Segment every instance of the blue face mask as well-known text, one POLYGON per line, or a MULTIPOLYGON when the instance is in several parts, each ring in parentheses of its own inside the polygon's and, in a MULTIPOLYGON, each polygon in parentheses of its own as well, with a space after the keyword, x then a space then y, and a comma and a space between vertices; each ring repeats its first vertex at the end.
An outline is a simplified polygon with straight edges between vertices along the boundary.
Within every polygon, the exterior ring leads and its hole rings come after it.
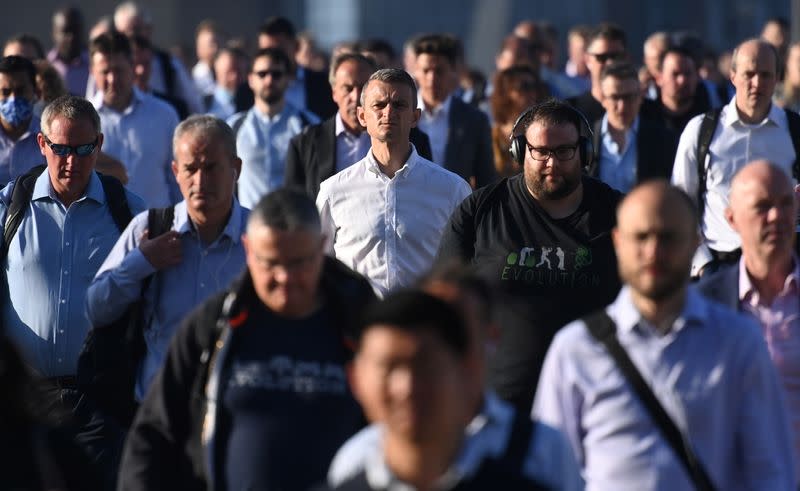
POLYGON ((31 118, 33 109, 33 102, 23 98, 18 98, 13 96, 0 103, 0 117, 12 126, 19 127, 31 118))

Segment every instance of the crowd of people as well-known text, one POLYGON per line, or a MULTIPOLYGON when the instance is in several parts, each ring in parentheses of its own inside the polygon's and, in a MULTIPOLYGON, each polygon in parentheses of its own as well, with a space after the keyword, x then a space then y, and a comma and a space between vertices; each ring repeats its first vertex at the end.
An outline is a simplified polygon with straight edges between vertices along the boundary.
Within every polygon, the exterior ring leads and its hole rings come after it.
POLYGON ((229 38, 209 19, 196 26, 196 65, 152 43, 154 21, 145 6, 126 1, 89 29, 79 8, 61 8, 52 15, 52 50, 27 33, 7 39, 0 60, 0 195, 2 324, 0 328, 0 456, 0 488, 27 490, 581 490, 797 490, 800 467, 800 254, 797 237, 800 186, 800 44, 789 44, 789 23, 777 17, 726 53, 714 53, 699 37, 685 32, 655 32, 636 50, 618 25, 576 26, 567 33, 567 61, 560 63, 559 32, 548 22, 522 21, 500 42, 491 77, 469 66, 461 39, 443 32, 413 35, 399 53, 382 38, 340 42, 328 57, 285 17, 271 17, 251 36, 229 38))

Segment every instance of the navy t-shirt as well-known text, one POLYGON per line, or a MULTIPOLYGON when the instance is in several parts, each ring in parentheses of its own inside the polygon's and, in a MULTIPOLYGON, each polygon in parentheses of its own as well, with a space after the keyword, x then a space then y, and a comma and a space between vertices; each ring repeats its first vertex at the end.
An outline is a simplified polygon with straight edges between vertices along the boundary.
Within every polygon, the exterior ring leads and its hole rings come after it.
POLYGON ((225 473, 216 479, 224 490, 306 490, 313 484, 324 481, 330 461, 342 443, 364 425, 363 413, 351 394, 346 379, 344 366, 350 355, 338 330, 332 324, 329 310, 323 308, 305 319, 294 320, 278 317, 261 306, 251 311, 247 323, 233 331, 231 350, 225 364, 221 397, 222 405, 217 436, 220 450, 216 462, 225 473))

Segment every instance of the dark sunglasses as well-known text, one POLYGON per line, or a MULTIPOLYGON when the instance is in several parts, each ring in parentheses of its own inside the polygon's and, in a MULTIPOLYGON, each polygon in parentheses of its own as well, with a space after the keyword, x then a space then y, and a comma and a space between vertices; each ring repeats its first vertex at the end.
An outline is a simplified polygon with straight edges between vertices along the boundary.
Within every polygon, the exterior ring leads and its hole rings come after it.
POLYGON ((86 144, 74 146, 52 143, 47 136, 43 136, 46 143, 51 149, 55 155, 65 157, 69 155, 73 152, 78 156, 82 157, 87 156, 93 153, 99 142, 99 137, 96 138, 94 142, 86 144))
POLYGON ((262 70, 254 72, 255 75, 262 79, 269 75, 271 76, 273 80, 278 80, 282 78, 285 74, 285 72, 281 70, 262 70))
POLYGON ((606 53, 588 53, 595 58, 598 62, 603 63, 610 60, 617 60, 623 58, 626 54, 622 52, 610 52, 606 53))

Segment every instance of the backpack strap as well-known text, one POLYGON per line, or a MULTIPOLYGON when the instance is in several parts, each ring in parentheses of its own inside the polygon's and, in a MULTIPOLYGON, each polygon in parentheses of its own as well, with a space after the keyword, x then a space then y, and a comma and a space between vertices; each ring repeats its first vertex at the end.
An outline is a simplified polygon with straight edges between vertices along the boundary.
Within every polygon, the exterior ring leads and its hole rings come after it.
POLYGON ((110 213, 119 231, 123 232, 133 217, 124 187, 120 181, 114 177, 98 173, 107 201, 110 213))
POLYGON ((792 175, 797 182, 800 182, 800 114, 797 113, 787 108, 785 110, 790 136, 795 154, 795 160, 792 166, 792 175))
POLYGON ((176 97, 175 87, 176 89, 176 76, 175 69, 172 64, 171 56, 166 52, 157 48, 154 52, 162 67, 162 72, 164 77, 165 89, 166 94, 172 97, 176 97))
POLYGON ((10 203, 8 205, 4 228, 2 249, 0 249, 0 262, 6 258, 10 244, 20 225, 26 211, 31 201, 36 179, 46 170, 46 165, 39 165, 31 169, 25 174, 15 180, 12 190, 10 203))
POLYGON ((525 460, 530 450, 532 440, 535 434, 535 427, 536 423, 527 415, 519 411, 515 411, 508 443, 503 458, 508 468, 513 472, 523 474, 525 460))
MULTIPOLYGON (((707 189, 707 175, 708 169, 705 164, 706 159, 714 133, 718 123, 721 109, 713 109, 705 113, 701 124, 698 139, 696 160, 698 180, 697 204, 698 216, 701 221, 704 214, 705 202, 705 196, 707 189)), ((709 161, 709 169, 712 162, 709 161)))
POLYGON ((242 113, 239 113, 235 116, 237 116, 241 114, 241 116, 236 118, 233 123, 232 128, 234 135, 238 135, 239 130, 240 130, 243 125, 245 120, 247 117, 247 113, 246 111, 242 113))

